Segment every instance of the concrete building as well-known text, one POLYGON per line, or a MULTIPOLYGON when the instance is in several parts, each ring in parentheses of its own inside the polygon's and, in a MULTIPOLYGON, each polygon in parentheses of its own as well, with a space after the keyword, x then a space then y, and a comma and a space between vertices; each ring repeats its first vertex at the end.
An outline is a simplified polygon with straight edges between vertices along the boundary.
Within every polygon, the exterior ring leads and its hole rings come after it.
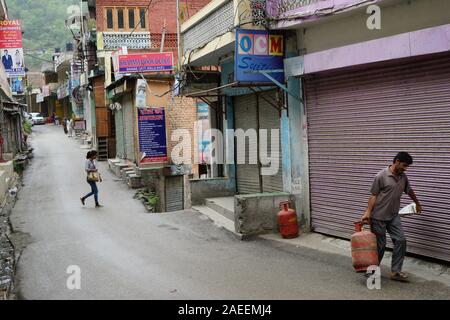
MULTIPOLYGON (((99 152, 103 145, 107 150, 104 154, 111 159, 110 164, 131 187, 149 186, 157 190, 159 198, 159 211, 175 211, 190 207, 189 186, 188 180, 191 175, 198 175, 198 169, 191 166, 174 166, 170 156, 175 143, 171 141, 172 132, 178 129, 185 129, 194 137, 194 125, 197 118, 197 107, 195 99, 175 96, 172 91, 176 86, 174 67, 178 62, 176 1, 153 1, 149 7, 148 1, 133 1, 121 2, 105 1, 88 1, 89 15, 96 20, 96 56, 98 60, 98 67, 103 73, 90 78, 93 91, 95 110, 92 114, 95 118, 98 146, 99 152), (170 71, 155 71, 136 73, 119 72, 117 63, 119 53, 125 54, 168 53, 174 54, 170 71), (151 149, 151 133, 142 128, 143 124, 136 105, 139 84, 143 86, 141 93, 145 94, 145 107, 164 112, 163 131, 156 134, 161 141, 161 156, 150 155, 143 151, 144 145, 151 149)), ((186 1, 180 8, 181 15, 190 16, 209 1, 204 0, 186 1)))
MULTIPOLYGON (((416 159, 408 175, 412 185, 425 208, 422 216, 403 218, 409 252, 450 261, 450 222, 446 200, 450 186, 446 177, 450 174, 450 163, 444 154, 449 148, 448 137, 450 71, 449 56, 450 2, 437 0, 393 1, 294 1, 266 1, 272 29, 283 30, 288 35, 285 71, 288 86, 302 96, 300 102, 290 97, 288 102, 291 144, 291 190, 299 190, 300 210, 309 228, 318 232, 348 238, 353 231, 353 223, 359 219, 366 206, 372 179, 377 172, 390 163, 397 152, 406 150, 416 159), (438 162, 439 174, 435 169, 438 162)), ((405 197, 402 204, 406 205, 411 201, 405 197)))
MULTIPOLYGON (((249 235, 273 231, 277 229, 276 214, 280 209, 279 202, 291 200, 291 206, 298 205, 291 196, 288 182, 290 175, 289 141, 289 133, 284 100, 286 95, 276 84, 264 78, 260 81, 236 81, 237 61, 235 51, 237 38, 236 33, 239 29, 253 30, 256 34, 265 34, 265 20, 258 19, 258 9, 252 1, 215 0, 211 2, 181 26, 182 37, 184 81, 183 94, 189 97, 196 97, 206 102, 210 108, 210 127, 217 129, 223 134, 223 144, 214 146, 224 155, 223 162, 215 156, 209 161, 214 174, 205 179, 191 180, 191 196, 194 204, 199 205, 205 204, 231 220, 237 233, 249 235), (264 162, 261 155, 276 154, 270 162, 264 162), (253 141, 238 136, 238 131, 247 133, 253 141), (232 134, 226 134, 227 130, 231 130, 232 134), (267 136, 260 136, 265 131, 267 136), (271 174, 265 173, 270 168, 271 174)), ((280 46, 280 54, 284 47, 280 46)))
MULTIPOLYGON (((192 198, 233 220, 236 232, 245 234, 260 233, 276 229, 277 204, 261 198, 262 205, 249 205, 246 201, 277 191, 292 201, 303 229, 348 238, 354 231, 353 223, 360 218, 366 206, 373 177, 379 170, 388 165, 398 151, 408 151, 417 159, 410 173, 410 179, 426 209, 424 216, 404 219, 410 252, 450 261, 448 245, 450 238, 448 212, 445 201, 449 187, 446 177, 450 172, 450 163, 442 155, 449 147, 446 127, 449 102, 446 92, 449 87, 449 2, 436 0, 396 1, 331 0, 289 1, 285 0, 251 1, 235 1, 217 0, 211 2, 182 25, 183 57, 186 85, 182 91, 188 96, 207 98, 213 110, 219 104, 221 129, 275 128, 280 130, 280 174, 267 177, 262 176, 263 163, 226 164, 223 177, 192 182, 192 198), (245 51, 252 38, 260 49, 265 44, 256 31, 246 39, 236 29, 251 30, 269 28, 269 34, 283 35, 284 78, 276 80, 277 68, 269 68, 264 77, 272 80, 272 87, 261 87, 256 83, 237 81, 239 51, 245 51), (214 84, 196 79, 207 66, 219 66, 221 81, 214 84), (210 199, 216 194, 235 196, 234 202, 210 199), (439 174, 432 168, 437 162, 441 165, 439 174)), ((235 139, 232 135, 224 144, 224 154, 235 152, 235 139)), ((261 73, 266 66, 253 64, 249 73, 261 73)), ((402 204, 408 204, 406 197, 402 204)), ((256 152, 260 150, 260 140, 256 152)))

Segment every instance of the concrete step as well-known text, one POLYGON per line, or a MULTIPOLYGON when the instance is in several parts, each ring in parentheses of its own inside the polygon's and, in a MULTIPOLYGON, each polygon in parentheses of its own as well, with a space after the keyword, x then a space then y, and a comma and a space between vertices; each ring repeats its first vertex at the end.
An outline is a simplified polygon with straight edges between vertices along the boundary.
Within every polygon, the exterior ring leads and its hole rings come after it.
POLYGON ((230 220, 234 221, 234 209, 233 209, 228 206, 228 209, 226 206, 223 202, 218 199, 217 200, 213 198, 211 199, 206 199, 205 202, 206 206, 230 220))
POLYGON ((246 239, 244 235, 236 232, 235 230, 235 226, 234 221, 229 219, 206 206, 193 206, 192 209, 207 217, 214 222, 215 225, 229 232, 236 237, 241 240, 242 240, 246 239))
POLYGON ((130 174, 132 175, 127 176, 126 182, 129 187, 133 189, 138 189, 143 187, 142 181, 142 177, 135 174, 130 174))

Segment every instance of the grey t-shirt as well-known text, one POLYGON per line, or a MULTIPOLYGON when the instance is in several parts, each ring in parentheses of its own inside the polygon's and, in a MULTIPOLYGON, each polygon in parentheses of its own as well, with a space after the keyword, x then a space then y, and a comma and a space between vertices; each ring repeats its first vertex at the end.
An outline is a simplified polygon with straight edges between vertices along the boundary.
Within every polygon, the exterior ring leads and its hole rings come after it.
POLYGON ((87 161, 86 159, 85 168, 86 172, 89 173, 89 170, 93 170, 97 169, 96 166, 96 165, 95 161, 92 161, 88 159, 87 161))
POLYGON ((411 189, 407 176, 403 172, 400 176, 396 176, 391 172, 389 166, 379 172, 375 177, 373 184, 371 188, 371 193, 377 195, 376 203, 370 218, 383 221, 388 221, 393 219, 398 213, 400 209, 400 203, 403 193, 409 193, 411 189))

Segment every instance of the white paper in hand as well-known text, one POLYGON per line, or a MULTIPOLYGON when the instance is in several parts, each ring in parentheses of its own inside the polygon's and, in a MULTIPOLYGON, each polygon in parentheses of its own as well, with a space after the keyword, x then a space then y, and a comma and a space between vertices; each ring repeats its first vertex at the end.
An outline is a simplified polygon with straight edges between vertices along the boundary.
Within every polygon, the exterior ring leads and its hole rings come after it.
POLYGON ((411 203, 411 204, 405 207, 399 211, 399 215, 403 216, 412 215, 417 213, 416 204, 417 203, 411 203))

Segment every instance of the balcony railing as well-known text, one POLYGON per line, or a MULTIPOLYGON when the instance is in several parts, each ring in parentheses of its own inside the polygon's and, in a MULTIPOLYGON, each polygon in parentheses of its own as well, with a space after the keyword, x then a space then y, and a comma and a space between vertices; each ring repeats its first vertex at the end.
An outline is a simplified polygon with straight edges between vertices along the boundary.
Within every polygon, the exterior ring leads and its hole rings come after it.
POLYGON ((267 0, 267 11, 269 16, 275 18, 279 17, 285 14, 290 11, 316 3, 324 0, 267 0))
POLYGON ((125 46, 129 49, 133 49, 137 50, 142 49, 151 49, 151 45, 150 32, 136 32, 132 34, 123 32, 103 32, 103 50, 115 50, 125 46))
POLYGON ((201 47, 223 34, 233 29, 234 25, 234 0, 225 1, 219 6, 215 7, 202 19, 183 33, 183 39, 184 51, 187 51, 201 47))
MULTIPOLYGON (((103 50, 116 50, 124 46, 125 46, 129 49, 135 50, 156 49, 160 49, 162 40, 162 34, 150 34, 150 32, 137 32, 130 35, 130 33, 119 33, 103 32, 103 50)), ((164 50, 177 48, 177 34, 168 33, 170 34, 165 34, 164 46, 164 50)))

